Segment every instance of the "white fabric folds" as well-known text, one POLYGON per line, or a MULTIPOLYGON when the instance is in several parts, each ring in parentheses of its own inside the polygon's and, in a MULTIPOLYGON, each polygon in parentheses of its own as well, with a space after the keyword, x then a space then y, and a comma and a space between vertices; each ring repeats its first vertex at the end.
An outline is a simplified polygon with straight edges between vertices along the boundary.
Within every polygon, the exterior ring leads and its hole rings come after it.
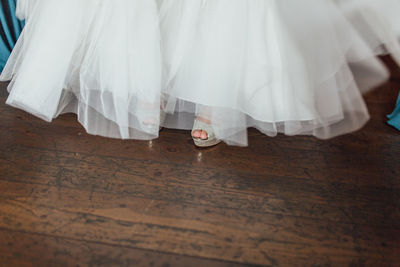
POLYGON ((380 55, 385 54, 391 54, 400 66, 400 18, 399 14, 400 8, 400 0, 383 0, 379 1, 373 0, 335 0, 343 12, 365 40, 366 42, 376 54, 380 55))
POLYGON ((108 137, 128 139, 150 139, 158 137, 160 106, 161 74, 161 59, 158 9, 155 1, 147 0, 115 0, 111 1, 91 0, 37 0, 27 24, 1 76, 2 80, 12 80, 9 89, 10 93, 7 104, 23 109, 47 121, 51 121, 55 117, 64 112, 75 112, 79 120, 89 133, 108 137))
POLYGON ((360 92, 375 86, 386 78, 386 71, 375 58, 371 48, 349 21, 333 1, 309 0, 302 1, 288 0, 162 0, 160 11, 164 58, 166 69, 164 97, 167 112, 174 115, 168 121, 173 128, 190 128, 194 116, 200 116, 210 121, 219 139, 234 145, 247 145, 247 127, 254 127, 270 137, 280 133, 291 135, 306 134, 325 139, 357 130, 365 124, 369 116, 360 92), (367 87, 363 88, 355 82, 355 78, 362 80, 368 79, 367 87), (355 72, 350 69, 355 63, 364 70, 355 72))
MULTIPOLYGON (((291 135, 311 135, 324 139, 359 130, 370 118, 361 94, 387 80, 387 71, 375 56, 383 51, 380 45, 385 43, 391 52, 396 51, 395 28, 381 38, 367 38, 371 32, 357 18, 362 15, 369 22, 383 21, 382 16, 366 16, 368 7, 354 0, 100 0, 19 0, 18 15, 22 18, 28 18, 26 27, 1 76, 1 80, 10 80, 8 104, 25 110, 49 122, 61 113, 76 112, 79 121, 89 133, 113 138, 149 140, 158 137, 159 126, 181 129, 191 129, 196 115, 208 119, 218 138, 232 145, 247 146, 247 128, 254 127, 270 137, 280 133, 291 135), (167 119, 160 124, 160 107, 167 113, 167 119)), ((384 21, 381 25, 389 24, 400 27, 400 23, 384 21)), ((383 15, 392 6, 381 6, 383 15)))

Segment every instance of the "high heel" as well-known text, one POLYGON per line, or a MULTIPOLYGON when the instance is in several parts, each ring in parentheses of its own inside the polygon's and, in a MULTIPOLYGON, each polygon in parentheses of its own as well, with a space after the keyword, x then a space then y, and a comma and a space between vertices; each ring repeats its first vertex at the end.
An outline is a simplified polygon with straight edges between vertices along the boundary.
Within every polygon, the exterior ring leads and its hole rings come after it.
POLYGON ((195 119, 193 128, 191 134, 194 142, 197 147, 202 147, 202 148, 214 146, 220 143, 221 141, 216 137, 213 129, 211 125, 199 120, 200 119, 195 119), (197 138, 193 136, 194 132, 195 131, 203 131, 207 132, 208 138, 206 139, 197 138))

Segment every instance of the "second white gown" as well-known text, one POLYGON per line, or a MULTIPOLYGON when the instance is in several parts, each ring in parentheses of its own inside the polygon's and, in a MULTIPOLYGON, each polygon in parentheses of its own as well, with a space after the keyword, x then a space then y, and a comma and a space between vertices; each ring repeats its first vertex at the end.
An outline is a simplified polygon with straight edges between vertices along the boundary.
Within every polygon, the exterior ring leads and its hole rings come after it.
POLYGON ((361 128, 369 118, 368 112, 361 93, 385 80, 387 74, 385 69, 375 57, 370 45, 359 34, 333 1, 309 0, 303 1, 283 0, 162 0, 160 15, 165 65, 164 94, 165 110, 170 114, 165 125, 173 128, 190 129, 196 116, 209 120, 218 138, 232 145, 247 145, 247 128, 254 127, 266 135, 273 136, 282 133, 289 135, 308 134, 324 139, 351 132, 361 128), (359 64, 355 69, 351 69, 355 63, 359 64))

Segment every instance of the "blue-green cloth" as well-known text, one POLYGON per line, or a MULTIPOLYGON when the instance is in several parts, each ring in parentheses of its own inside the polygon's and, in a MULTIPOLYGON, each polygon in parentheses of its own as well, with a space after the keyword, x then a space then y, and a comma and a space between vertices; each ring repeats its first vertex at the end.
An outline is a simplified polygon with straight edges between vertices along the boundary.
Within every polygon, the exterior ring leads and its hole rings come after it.
POLYGON ((18 20, 15 15, 16 9, 16 0, 1 0, 0 19, 0 64, 0 71, 3 69, 17 40, 24 26, 24 22, 18 20))
POLYGON ((400 94, 397 101, 396 107, 393 113, 389 115, 388 116, 389 119, 388 124, 394 127, 399 130, 400 130, 400 94))

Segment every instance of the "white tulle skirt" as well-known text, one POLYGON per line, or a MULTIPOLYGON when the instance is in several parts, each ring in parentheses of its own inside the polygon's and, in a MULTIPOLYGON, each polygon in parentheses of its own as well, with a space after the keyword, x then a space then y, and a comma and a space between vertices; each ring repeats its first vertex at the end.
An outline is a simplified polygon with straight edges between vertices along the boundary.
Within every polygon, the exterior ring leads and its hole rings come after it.
POLYGON ((165 123, 167 127, 190 129, 196 116, 209 120, 218 138, 232 145, 247 145, 247 128, 254 127, 270 137, 282 133, 289 135, 307 134, 325 139, 357 130, 365 124, 369 117, 361 92, 378 85, 387 78, 386 70, 374 56, 370 46, 355 29, 333 1, 310 0, 304 1, 284 0, 162 0, 160 13, 165 67, 163 98, 163 104, 169 115, 165 123))
POLYGON ((335 0, 343 12, 351 22, 374 52, 380 55, 387 54, 391 54, 400 66, 400 0, 335 0))
POLYGON ((270 137, 282 133, 289 135, 306 134, 325 139, 357 130, 370 118, 361 93, 376 86, 387 78, 387 71, 375 57, 377 47, 370 42, 352 19, 349 9, 332 0, 125 0, 19 0, 18 14, 22 18, 28 18, 26 27, 1 76, 1 80, 11 80, 7 103, 49 121, 66 111, 78 114, 78 119, 89 133, 113 138, 150 139, 157 137, 160 124, 160 106, 168 115, 162 126, 181 129, 191 129, 196 115, 209 120, 218 138, 232 145, 247 145, 247 128, 254 127, 270 137))
POLYGON ((61 113, 72 112, 77 114, 79 120, 89 133, 114 138, 152 139, 158 137, 160 109, 160 96, 162 73, 158 8, 156 0, 34 0, 21 0, 18 10, 20 17, 29 18, 26 26, 1 76, 1 80, 12 80, 9 86, 10 95, 7 100, 7 104, 23 109, 49 122, 61 113))

